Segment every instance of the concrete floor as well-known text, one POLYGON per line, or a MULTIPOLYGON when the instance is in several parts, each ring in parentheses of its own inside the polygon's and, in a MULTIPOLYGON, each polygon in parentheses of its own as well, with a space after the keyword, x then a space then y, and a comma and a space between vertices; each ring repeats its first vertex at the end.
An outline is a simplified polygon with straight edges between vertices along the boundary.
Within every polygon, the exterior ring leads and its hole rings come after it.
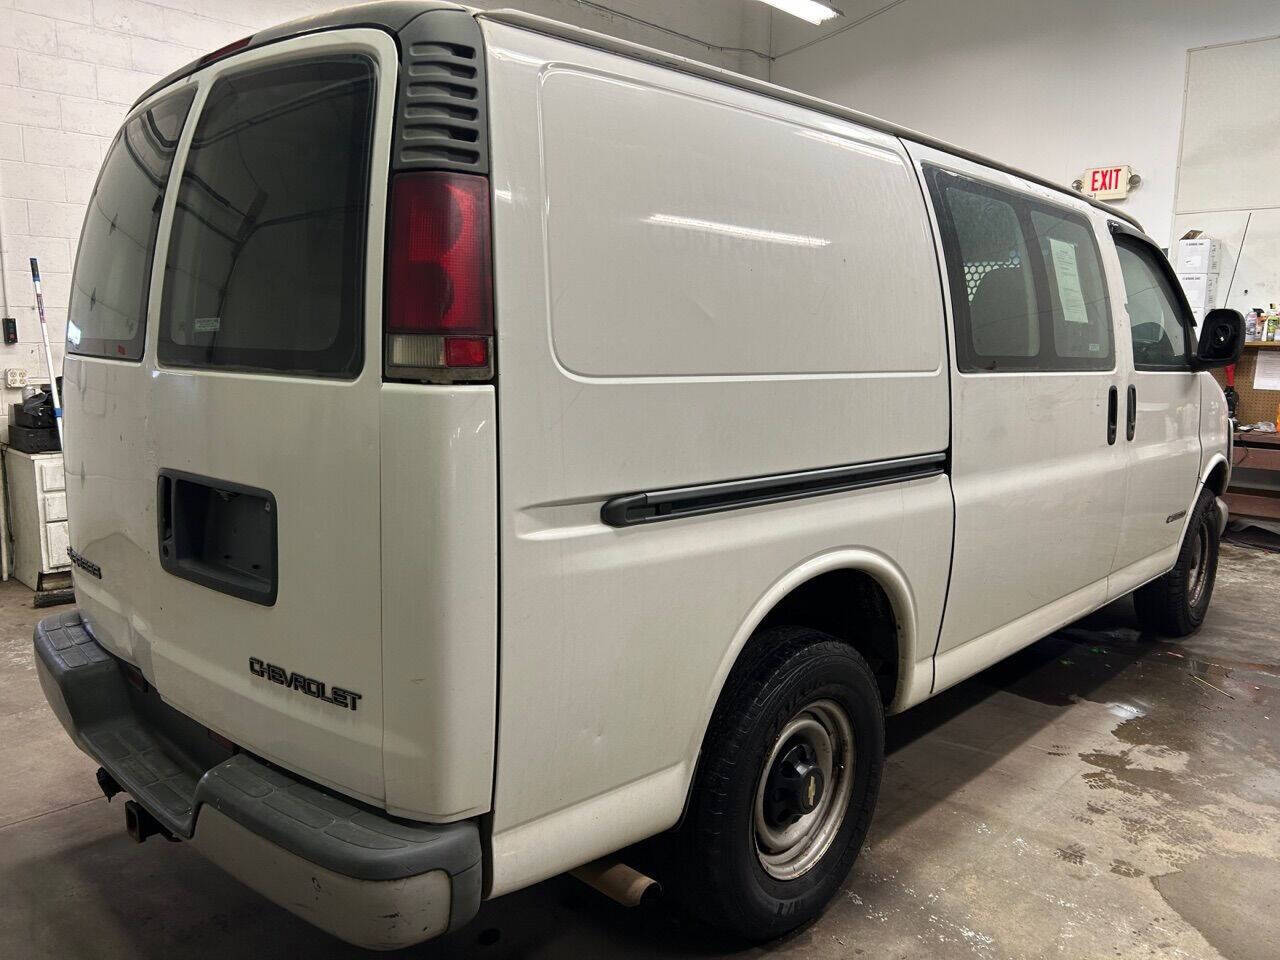
MULTIPOLYGON (((889 723, 889 760, 870 840, 843 891, 819 922, 770 948, 731 952, 664 906, 626 912, 565 877, 486 905, 474 925, 450 938, 404 953, 423 958, 709 958, 727 956, 914 958, 1166 957, 1271 960, 1280 956, 1280 594, 1280 556, 1227 545, 1208 622, 1199 634, 1179 644, 1139 638, 1128 602, 1116 604, 889 723)), ((154 840, 138 848, 125 835, 120 801, 108 805, 96 792, 93 763, 73 748, 43 701, 31 663, 31 593, 7 583, 0 590, 0 958, 281 957, 337 958, 364 955, 318 932, 240 886, 183 845, 154 840)))

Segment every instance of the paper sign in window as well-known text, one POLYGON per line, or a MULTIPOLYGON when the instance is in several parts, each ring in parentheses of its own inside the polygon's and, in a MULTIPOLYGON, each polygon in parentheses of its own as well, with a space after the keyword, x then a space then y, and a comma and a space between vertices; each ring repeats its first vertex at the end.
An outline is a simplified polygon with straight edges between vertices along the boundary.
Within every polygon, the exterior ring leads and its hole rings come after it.
POLYGON ((1067 322, 1089 324, 1089 319, 1079 273, 1075 245, 1071 243, 1049 238, 1049 244, 1059 296, 1064 318, 1067 322))

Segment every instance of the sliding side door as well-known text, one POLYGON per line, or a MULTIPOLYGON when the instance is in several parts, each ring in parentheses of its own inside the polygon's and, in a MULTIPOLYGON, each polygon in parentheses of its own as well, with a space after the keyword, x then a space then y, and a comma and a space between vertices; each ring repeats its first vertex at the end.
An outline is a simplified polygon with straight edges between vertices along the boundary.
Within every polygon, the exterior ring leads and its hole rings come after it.
POLYGON ((957 681, 1103 602, 1124 509, 1125 453, 1117 442, 1118 364, 1097 231, 1090 214, 1067 198, 964 161, 912 146, 930 195, 940 237, 952 318, 952 477, 956 511, 953 570, 939 643, 935 690, 957 681))

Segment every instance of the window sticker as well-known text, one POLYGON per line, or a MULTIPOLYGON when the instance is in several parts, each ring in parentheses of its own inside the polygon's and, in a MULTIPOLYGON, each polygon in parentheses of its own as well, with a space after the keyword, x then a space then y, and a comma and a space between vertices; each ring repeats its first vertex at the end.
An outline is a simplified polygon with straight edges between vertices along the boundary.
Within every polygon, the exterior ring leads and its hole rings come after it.
POLYGON ((1088 324, 1089 319, 1078 267, 1075 244, 1050 238, 1048 239, 1059 296, 1065 321, 1073 323, 1088 324))

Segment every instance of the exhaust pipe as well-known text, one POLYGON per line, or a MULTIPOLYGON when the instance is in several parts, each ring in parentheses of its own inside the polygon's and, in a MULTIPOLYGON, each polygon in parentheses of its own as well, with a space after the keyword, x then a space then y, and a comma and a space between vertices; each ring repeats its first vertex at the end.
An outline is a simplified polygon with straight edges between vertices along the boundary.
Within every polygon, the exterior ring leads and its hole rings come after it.
POLYGON ((662 888, 658 881, 613 858, 605 857, 571 871, 572 876, 625 907, 636 907, 647 900, 652 900, 661 896, 662 888))
POLYGON ((125 816, 126 832, 137 843, 142 843, 151 836, 160 835, 171 841, 177 839, 143 807, 132 799, 125 802, 125 816))

